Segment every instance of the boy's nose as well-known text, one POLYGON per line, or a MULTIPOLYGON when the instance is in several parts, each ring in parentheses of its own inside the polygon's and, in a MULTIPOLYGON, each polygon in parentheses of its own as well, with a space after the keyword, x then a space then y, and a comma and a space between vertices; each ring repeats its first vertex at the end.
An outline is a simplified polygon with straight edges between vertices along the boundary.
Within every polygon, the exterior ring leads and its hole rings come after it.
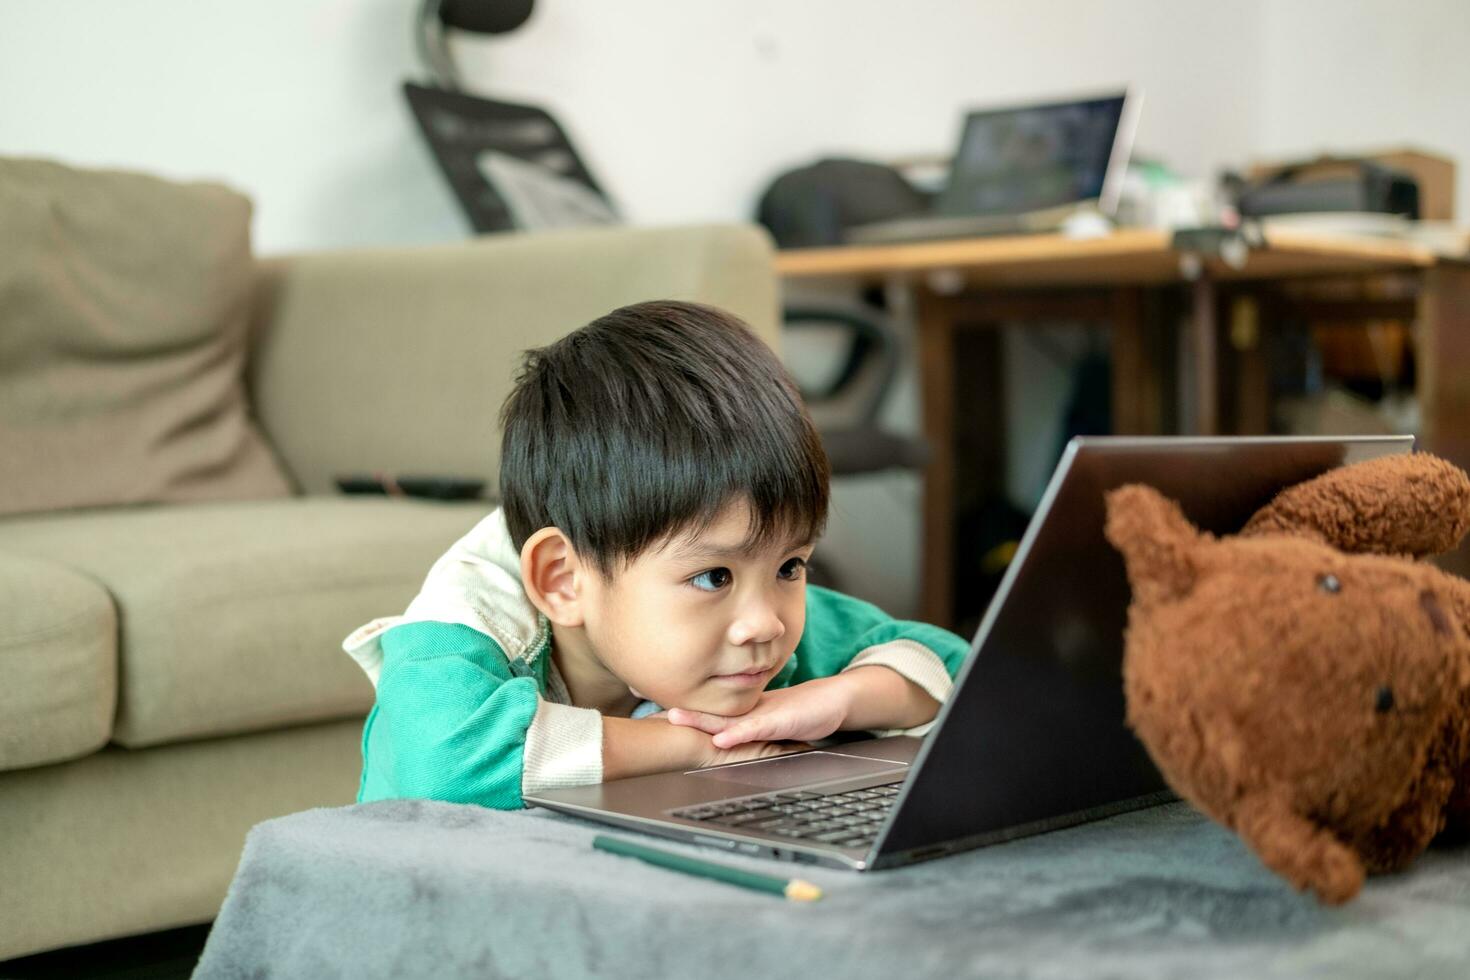
POLYGON ((784 635, 785 627, 774 607, 765 603, 750 603, 745 606, 732 624, 729 631, 729 641, 734 645, 759 644, 772 642, 784 635))

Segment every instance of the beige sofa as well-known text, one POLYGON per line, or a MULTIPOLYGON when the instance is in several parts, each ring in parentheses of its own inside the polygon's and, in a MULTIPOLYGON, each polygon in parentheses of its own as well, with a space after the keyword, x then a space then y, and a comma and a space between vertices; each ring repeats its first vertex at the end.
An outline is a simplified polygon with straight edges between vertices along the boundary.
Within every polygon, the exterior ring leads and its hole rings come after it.
POLYGON ((257 424, 293 487, 288 497, 19 512, 0 518, 0 837, 0 959, 63 946, 210 920, 221 902, 248 827, 271 816, 354 800, 358 777, 361 718, 372 701, 370 686, 338 645, 353 626, 406 605, 434 557, 476 521, 488 505, 338 495, 333 475, 354 472, 463 474, 496 482, 498 410, 520 353, 621 304, 654 297, 695 299, 731 308, 775 343, 777 295, 768 240, 753 227, 727 226, 657 230, 610 230, 486 238, 449 246, 311 254, 255 264, 247 385, 257 424))

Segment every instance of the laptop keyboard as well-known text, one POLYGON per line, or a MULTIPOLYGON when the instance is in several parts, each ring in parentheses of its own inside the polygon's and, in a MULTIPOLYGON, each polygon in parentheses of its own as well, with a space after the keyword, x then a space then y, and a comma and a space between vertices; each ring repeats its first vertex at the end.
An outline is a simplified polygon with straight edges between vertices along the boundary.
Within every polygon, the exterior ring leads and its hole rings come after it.
POLYGON ((889 809, 899 793, 899 783, 829 794, 807 791, 782 792, 730 801, 703 804, 672 811, 673 816, 714 826, 744 830, 756 830, 762 833, 847 847, 864 847, 872 843, 889 809))

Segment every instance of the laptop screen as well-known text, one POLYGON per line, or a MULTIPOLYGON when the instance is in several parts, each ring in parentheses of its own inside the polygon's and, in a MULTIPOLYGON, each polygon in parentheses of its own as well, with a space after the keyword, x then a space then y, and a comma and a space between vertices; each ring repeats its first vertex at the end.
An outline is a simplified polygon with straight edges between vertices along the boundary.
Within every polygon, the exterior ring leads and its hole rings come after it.
POLYGON ((969 113, 966 119, 962 137, 952 165, 949 184, 937 202, 937 210, 948 215, 1016 214, 1097 199, 1106 213, 1116 204, 1105 192, 1118 178, 1109 179, 1110 168, 1120 172, 1126 165, 1131 126, 1125 116, 1126 93, 1106 97, 969 113))

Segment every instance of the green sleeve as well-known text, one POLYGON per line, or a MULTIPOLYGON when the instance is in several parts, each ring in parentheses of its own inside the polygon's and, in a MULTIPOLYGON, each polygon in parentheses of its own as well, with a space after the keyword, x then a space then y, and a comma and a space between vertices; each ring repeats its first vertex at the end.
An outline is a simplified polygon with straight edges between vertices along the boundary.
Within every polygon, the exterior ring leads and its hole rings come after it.
POLYGON ((872 604, 818 586, 808 586, 806 626, 793 658, 795 669, 779 674, 772 686, 788 686, 839 673, 862 651, 896 640, 910 640, 923 646, 940 658, 950 678, 954 677, 968 655, 970 644, 954 633, 929 624, 894 619, 872 604))
POLYGON ((377 690, 377 702, 367 721, 363 741, 364 768, 358 800, 421 798, 507 809, 520 809, 524 743, 538 705, 538 685, 534 676, 517 676, 499 646, 489 637, 461 624, 411 623, 392 628, 381 636, 385 662, 377 690))

